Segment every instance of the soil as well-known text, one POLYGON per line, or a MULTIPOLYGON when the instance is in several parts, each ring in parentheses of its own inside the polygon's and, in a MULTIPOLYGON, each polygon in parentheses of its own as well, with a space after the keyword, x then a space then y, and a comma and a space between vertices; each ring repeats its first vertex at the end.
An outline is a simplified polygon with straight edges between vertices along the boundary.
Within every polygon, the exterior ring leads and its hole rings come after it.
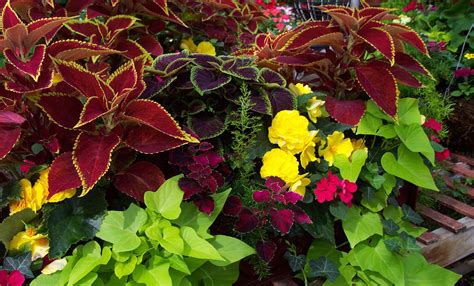
POLYGON ((464 154, 474 157, 474 100, 467 98, 461 98, 456 100, 455 109, 451 116, 447 122, 449 130, 449 135, 447 142, 448 147, 452 152, 464 154))

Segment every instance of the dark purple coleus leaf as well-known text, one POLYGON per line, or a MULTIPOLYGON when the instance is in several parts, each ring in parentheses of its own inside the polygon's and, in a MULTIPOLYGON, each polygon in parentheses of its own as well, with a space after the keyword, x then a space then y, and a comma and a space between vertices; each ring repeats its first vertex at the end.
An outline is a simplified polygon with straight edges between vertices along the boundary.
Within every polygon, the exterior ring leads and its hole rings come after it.
POLYGON ((192 57, 194 62, 198 65, 205 68, 216 68, 222 65, 222 60, 221 60, 217 57, 205 54, 199 54, 195 53, 197 54, 192 54, 191 57, 192 57))
POLYGON ((205 191, 205 189, 200 186, 196 181, 188 178, 181 178, 178 183, 179 186, 184 193, 184 195, 183 199, 186 200, 190 199, 193 196, 200 193, 205 191))
POLYGON ((271 194, 269 190, 262 190, 260 191, 256 191, 253 193, 253 197, 254 201, 258 203, 262 203, 269 202, 271 198, 271 194))
POLYGON ((279 86, 286 86, 286 82, 284 78, 278 73, 272 70, 267 68, 263 68, 260 73, 260 79, 262 83, 279 86))
POLYGON ((286 110, 291 110, 296 109, 296 100, 294 96, 288 89, 282 88, 277 88, 273 90, 272 90, 270 94, 269 95, 269 99, 271 103, 273 115, 275 116, 279 111, 286 110))
POLYGON ((164 72, 169 65, 173 62, 180 59, 186 58, 186 54, 181 52, 182 53, 170 54, 165 54, 160 56, 156 58, 153 64, 153 65, 156 70, 164 72))
POLYGON ((270 220, 273 227, 277 230, 283 235, 287 234, 290 230, 294 222, 294 218, 293 211, 286 209, 276 210, 278 209, 274 209, 270 210, 270 220))
POLYGON ((222 87, 231 81, 232 77, 223 73, 215 72, 209 69, 206 69, 196 66, 191 69, 191 81, 195 88, 198 93, 202 95, 205 93, 222 87))
POLYGON ((213 138, 223 133, 226 127, 223 119, 215 114, 205 113, 201 113, 190 118, 189 126, 192 130, 201 140, 206 139, 213 138))
POLYGON ((200 211, 207 214, 208 215, 210 215, 214 209, 214 201, 211 197, 207 196, 200 196, 200 197, 193 201, 200 211))
POLYGON ((259 257, 266 262, 270 262, 273 258, 275 254, 277 247, 275 243, 271 241, 258 241, 256 244, 256 251, 259 257))
POLYGON ((238 221, 236 222, 234 227, 235 231, 242 233, 247 233, 252 231, 256 228, 258 224, 258 220, 257 218, 252 211, 247 208, 243 208, 240 213, 238 221))
POLYGON ((270 115, 272 114, 271 108, 272 110, 271 102, 270 102, 268 94, 262 89, 258 91, 254 90, 250 91, 252 92, 250 97, 252 104, 252 111, 263 114, 270 115))
POLYGON ((292 209, 294 216, 294 218, 297 223, 304 224, 312 224, 312 221, 310 217, 300 208, 295 206, 292 209))
POLYGON ((207 177, 203 177, 198 180, 199 185, 205 189, 206 189, 212 193, 214 193, 218 190, 217 189, 219 186, 216 180, 213 176, 205 176, 207 177))
POLYGON ((228 198, 224 206, 222 211, 224 215, 231 216, 238 216, 240 213, 242 209, 242 202, 240 198, 237 196, 233 195, 229 197, 228 198))

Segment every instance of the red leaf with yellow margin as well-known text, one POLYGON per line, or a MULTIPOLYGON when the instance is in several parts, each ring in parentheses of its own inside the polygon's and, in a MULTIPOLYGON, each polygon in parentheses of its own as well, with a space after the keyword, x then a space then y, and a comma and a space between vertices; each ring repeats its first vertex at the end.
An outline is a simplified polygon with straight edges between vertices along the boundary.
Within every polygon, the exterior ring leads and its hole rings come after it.
POLYGON ((395 50, 393 40, 389 33, 381 29, 375 28, 369 29, 361 29, 357 35, 370 45, 380 52, 384 57, 388 59, 388 60, 393 66, 395 55, 395 50))
POLYGON ((47 50, 49 55, 55 58, 66 61, 75 61, 86 58, 98 56, 103 56, 118 53, 120 53, 120 51, 115 50, 102 46, 90 43, 80 41, 72 39, 64 40, 57 41, 48 46, 47 50))
POLYGON ((43 18, 32 22, 27 25, 28 35, 25 39, 25 46, 28 47, 34 46, 40 39, 47 36, 51 39, 59 30, 65 22, 69 21, 72 18, 66 17, 52 17, 50 18, 43 18))
POLYGON ((124 93, 129 93, 135 86, 138 80, 138 75, 135 68, 133 61, 129 61, 120 67, 108 78, 107 83, 118 96, 124 93))
POLYGON ((136 126, 129 129, 125 137, 124 141, 128 146, 137 151, 143 153, 148 154, 152 154, 170 150, 186 144, 190 142, 190 140, 177 139, 161 132, 160 132, 153 128, 145 125, 136 126))
POLYGON ((80 118, 81 112, 83 109, 83 105, 81 101, 75 97, 69 96, 67 94, 57 93, 47 93, 41 95, 35 103, 39 107, 45 112, 49 119, 58 125, 64 128, 68 129, 72 129, 78 122, 80 118))
POLYGON ((394 23, 390 23, 385 25, 383 29, 390 33, 394 39, 397 38, 411 45, 418 50, 423 53, 427 55, 429 54, 424 42, 423 41, 416 31, 407 26, 399 24, 394 23))
POLYGON ((4 31, 8 29, 17 25, 23 25, 22 21, 20 19, 13 9, 11 8, 10 3, 6 3, 8 4, 3 7, 2 16, 2 30, 4 31))
POLYGON ((107 28, 108 32, 109 42, 113 41, 113 40, 120 32, 125 30, 131 27, 136 22, 137 18, 131 16, 123 15, 119 15, 108 18, 105 24, 107 28))
POLYGON ((142 99, 138 99, 129 103, 126 108, 124 113, 126 117, 134 121, 144 124, 157 130, 169 136, 179 139, 184 139, 189 138, 189 135, 184 132, 181 129, 171 116, 159 103, 149 100, 142 99))
POLYGON ((27 61, 23 61, 17 58, 10 49, 4 50, 4 55, 10 63, 14 66, 19 70, 32 77, 36 82, 40 75, 41 69, 45 55, 46 51, 46 45, 37 45, 34 49, 32 56, 27 61))
POLYGON ((433 78, 429 71, 415 59, 409 55, 407 54, 401 53, 397 53, 395 57, 396 64, 401 67, 411 71, 423 74, 433 78))
POLYGON ((163 172, 155 165, 149 162, 144 161, 140 161, 135 163, 120 173, 116 174, 114 181, 114 185, 119 191, 132 197, 138 201, 143 202, 144 194, 145 192, 150 191, 154 192, 164 183, 165 179, 163 172))
POLYGON ((20 137, 21 133, 21 128, 18 127, 0 126, 0 159, 2 159, 9 153, 16 143, 20 137))
POLYGON ((341 123, 354 126, 358 124, 365 112, 366 106, 364 100, 339 100, 331 96, 327 96, 325 106, 327 111, 332 118, 341 123))
POLYGON ((48 198, 50 198, 56 194, 72 188, 76 188, 81 187, 81 180, 74 166, 73 161, 72 152, 65 152, 56 158, 51 165, 50 170, 48 176, 48 191, 49 189, 48 198))
POLYGON ((82 126, 88 123, 93 121, 109 112, 111 112, 106 108, 105 104, 102 99, 100 99, 97 97, 92 97, 88 98, 86 103, 83 108, 81 113, 79 122, 73 128, 77 128, 82 126))
POLYGON ((86 97, 97 97, 102 98, 104 95, 104 91, 102 90, 98 76, 85 69, 81 66, 74 62, 70 62, 54 59, 55 66, 64 81, 72 87, 82 93, 86 97))
POLYGON ((100 135, 92 135, 84 132, 79 134, 76 139, 73 151, 73 160, 75 168, 81 179, 83 190, 81 196, 87 194, 94 186, 102 176, 106 173, 109 168, 112 153, 115 148, 120 142, 120 138, 116 134, 100 135))
POLYGON ((422 87, 422 83, 415 77, 407 71, 404 69, 398 66, 391 66, 389 70, 394 76, 398 82, 406 86, 415 87, 413 88, 418 88, 422 87))
POLYGON ((363 89, 385 113, 392 117, 395 117, 397 110, 397 103, 399 92, 395 78, 388 69, 382 67, 360 66, 355 66, 356 78, 360 85, 363 89))

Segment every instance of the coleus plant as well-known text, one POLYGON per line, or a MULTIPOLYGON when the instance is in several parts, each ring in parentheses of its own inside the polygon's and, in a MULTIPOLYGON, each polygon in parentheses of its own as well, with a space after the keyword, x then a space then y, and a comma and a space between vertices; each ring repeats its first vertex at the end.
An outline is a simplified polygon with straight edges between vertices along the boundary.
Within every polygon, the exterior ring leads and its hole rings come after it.
MULTIPOLYGON (((284 181, 277 177, 268 177, 265 182, 265 189, 254 191, 252 196, 257 205, 254 207, 244 207, 241 200, 238 196, 231 196, 224 207, 223 214, 229 216, 236 217, 237 219, 234 225, 234 230, 238 233, 245 234, 257 230, 263 230, 267 227, 270 226, 282 235, 288 234, 292 228, 295 222, 301 224, 312 224, 312 220, 296 203, 303 199, 301 195, 297 193, 289 191, 284 181)), ((263 240, 257 241, 257 253, 264 261, 268 262, 273 258, 276 247, 274 242, 263 240)))
POLYGON ((241 94, 239 90, 242 83, 247 84, 251 103, 251 111, 259 115, 272 115, 281 110, 295 108, 296 102, 293 94, 286 88, 286 81, 277 73, 269 69, 258 69, 250 58, 242 58, 223 56, 218 57, 201 54, 189 54, 182 52, 174 54, 167 54, 157 57, 153 64, 153 71, 158 77, 149 79, 149 88, 146 96, 157 96, 165 107, 200 139, 215 138, 227 130, 230 111, 238 105, 241 94), (171 97, 167 94, 175 94, 180 92, 180 97, 171 97))
POLYGON ((149 154, 156 153, 172 149, 190 142, 197 142, 195 138, 183 131, 159 103, 149 100, 139 98, 146 87, 143 78, 144 67, 147 60, 143 57, 139 57, 125 63, 104 80, 97 74, 86 69, 77 63, 53 59, 57 71, 67 86, 48 93, 40 94, 35 102, 49 117, 56 124, 66 129, 72 130, 75 135, 74 145, 72 151, 65 152, 55 159, 51 167, 51 171, 49 175, 49 196, 70 188, 83 187, 82 195, 86 194, 108 170, 110 164, 112 153, 121 143, 139 152, 149 154))
POLYGON ((429 72, 416 60, 405 52, 404 44, 407 43, 424 54, 428 54, 425 44, 415 31, 407 26, 392 22, 397 16, 390 13, 390 9, 368 6, 363 2, 363 9, 354 9, 338 6, 321 6, 320 9, 332 18, 326 21, 309 21, 301 24, 293 30, 274 36, 270 34, 258 36, 254 47, 236 52, 237 55, 254 55, 258 65, 270 68, 281 73, 295 81, 311 83, 317 90, 327 92, 326 109, 330 115, 338 121, 345 124, 356 125, 364 114, 367 95, 390 117, 396 118, 397 102, 399 95, 398 83, 412 87, 422 87, 421 83, 411 72, 430 76, 429 72))

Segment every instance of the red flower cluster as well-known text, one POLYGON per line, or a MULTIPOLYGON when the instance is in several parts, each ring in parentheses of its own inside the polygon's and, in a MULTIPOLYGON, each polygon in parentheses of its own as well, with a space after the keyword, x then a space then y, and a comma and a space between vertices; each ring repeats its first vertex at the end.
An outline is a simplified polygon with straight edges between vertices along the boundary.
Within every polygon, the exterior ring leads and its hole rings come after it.
MULTIPOLYGON (((432 130, 435 134, 430 136, 430 140, 439 144, 441 141, 438 136, 438 134, 442 129, 442 124, 436 120, 432 118, 430 118, 422 125, 432 130)), ((450 152, 448 148, 444 148, 441 152, 436 151, 435 153, 435 157, 437 161, 443 161, 450 157, 450 152)))
POLYGON ((423 4, 419 3, 416 3, 418 2, 414 0, 409 3, 403 8, 403 12, 407 12, 412 11, 417 9, 418 10, 423 10, 424 8, 423 4))
POLYGON ((436 132, 436 133, 440 132, 442 128, 442 124, 434 119, 433 118, 429 118, 428 121, 427 119, 423 125, 424 126, 436 132))
POLYGON ((429 41, 427 44, 428 50, 431 52, 441 52, 446 50, 446 45, 447 43, 443 41, 439 42, 433 41, 429 41))
POLYGON ((21 272, 17 270, 15 270, 10 273, 9 274, 7 270, 0 270, 0 286, 22 286, 25 281, 25 279, 21 272))
POLYGON ((337 195, 340 200, 349 206, 353 205, 352 204, 353 193, 357 192, 357 184, 353 183, 346 180, 341 180, 336 176, 329 172, 327 177, 320 180, 317 184, 316 188, 314 189, 314 193, 318 202, 322 203, 326 201, 333 201, 337 195))

